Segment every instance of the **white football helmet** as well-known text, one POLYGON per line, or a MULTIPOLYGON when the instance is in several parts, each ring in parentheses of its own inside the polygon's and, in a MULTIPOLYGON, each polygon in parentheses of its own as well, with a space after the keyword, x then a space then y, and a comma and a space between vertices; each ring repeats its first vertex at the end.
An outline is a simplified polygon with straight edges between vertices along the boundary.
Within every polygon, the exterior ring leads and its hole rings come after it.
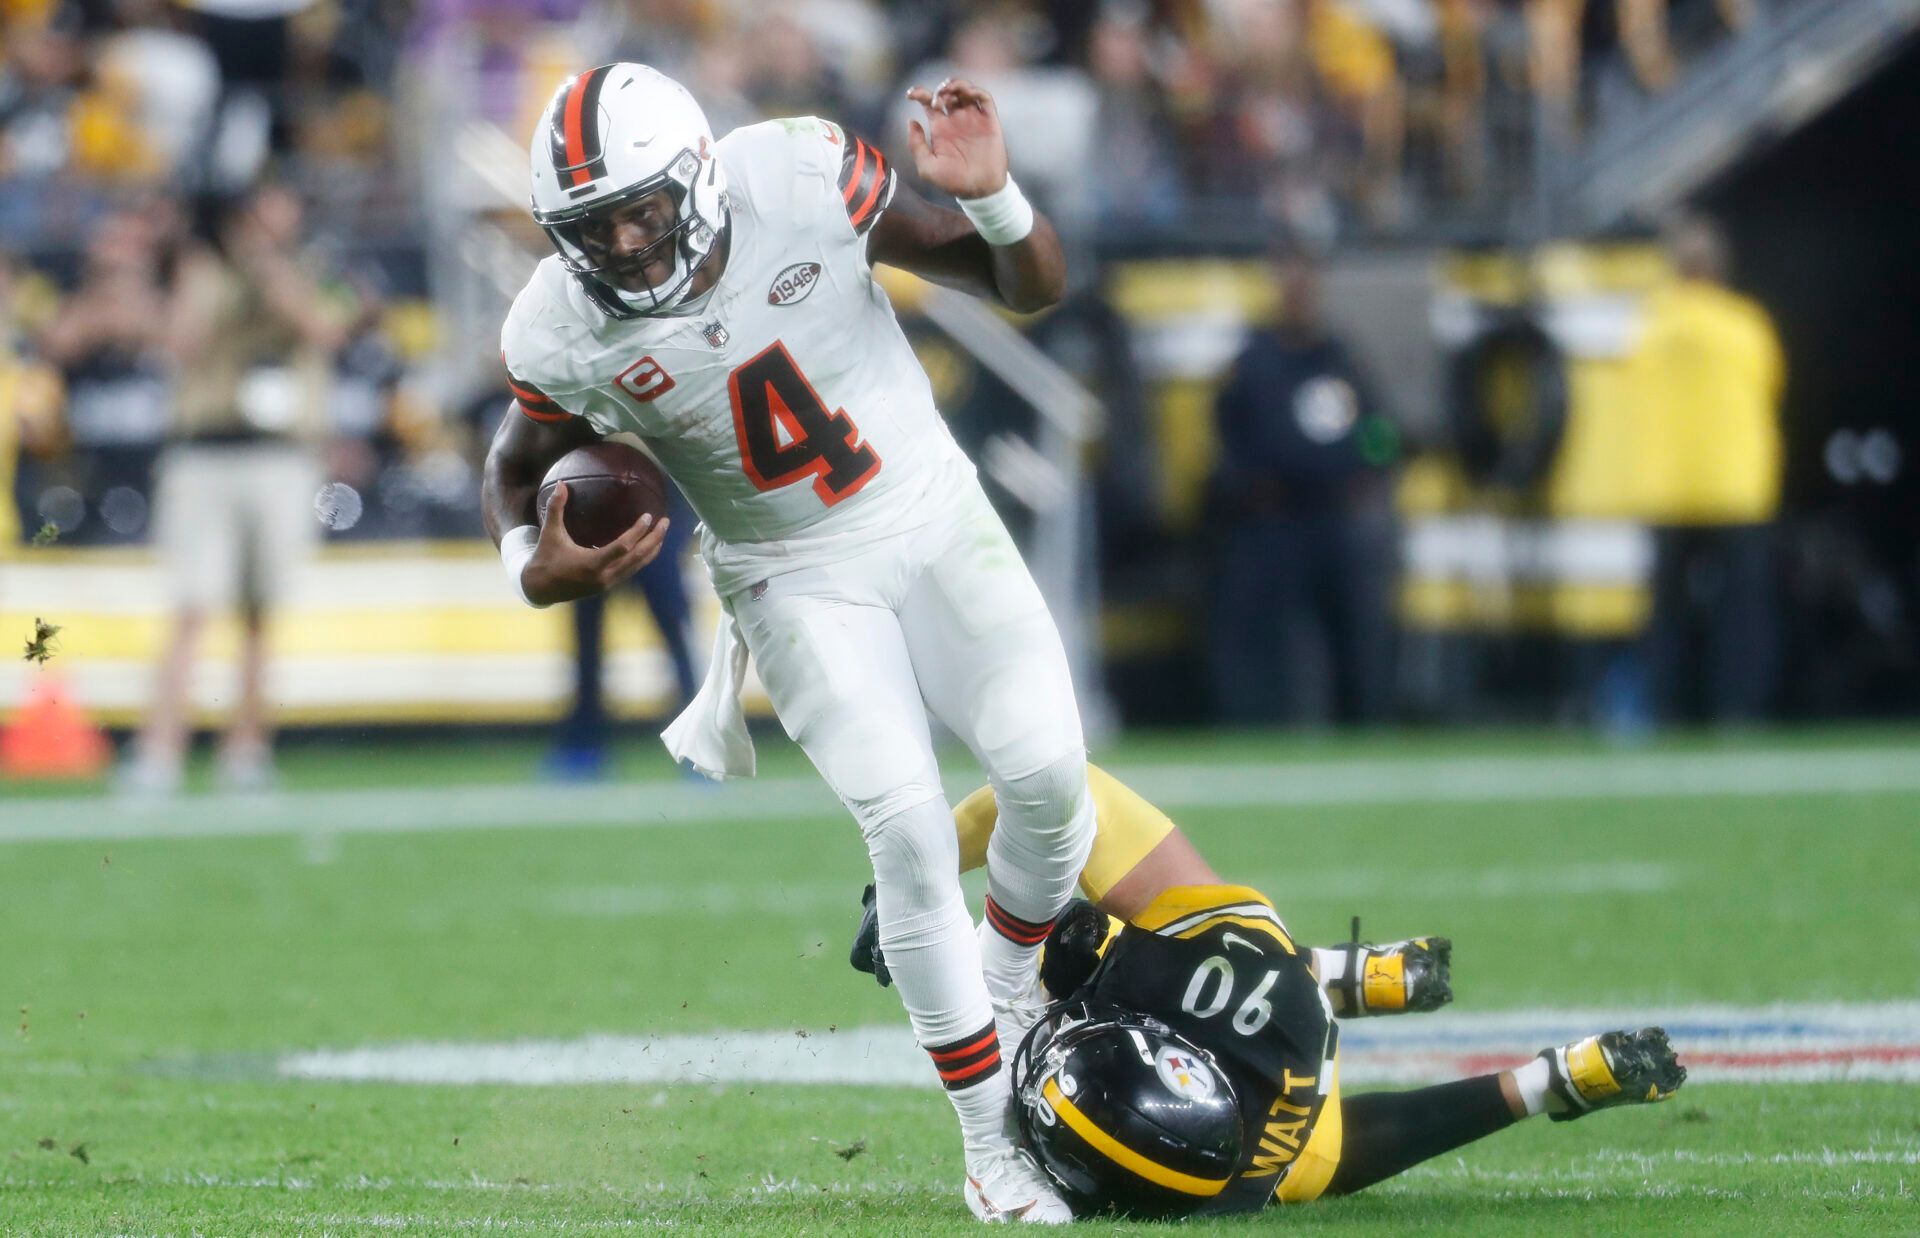
POLYGON ((546 108, 532 138, 532 212, 567 266, 597 305, 613 318, 631 318, 669 312, 686 300, 693 277, 710 256, 727 223, 727 180, 715 154, 713 135, 702 109, 682 85, 646 65, 620 62, 588 70, 564 82, 546 108), (664 282, 639 290, 624 288, 608 276, 609 257, 594 257, 582 242, 582 225, 594 216, 665 189, 677 206, 677 220, 638 260, 643 262, 658 246, 671 246, 673 270, 664 282))

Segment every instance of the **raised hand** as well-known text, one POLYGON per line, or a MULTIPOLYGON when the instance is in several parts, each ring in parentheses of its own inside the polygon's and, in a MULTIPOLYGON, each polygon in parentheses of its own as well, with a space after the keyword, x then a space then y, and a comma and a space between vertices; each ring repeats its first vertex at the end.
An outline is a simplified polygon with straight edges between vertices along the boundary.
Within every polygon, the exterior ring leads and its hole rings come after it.
POLYGON ((579 546, 565 530, 564 515, 568 486, 560 482, 549 500, 535 551, 522 570, 522 588, 529 600, 541 606, 599 594, 626 580, 659 555, 670 521, 663 517, 656 523, 650 514, 642 515, 634 525, 606 546, 597 549, 579 546))
POLYGON ((907 90, 907 97, 922 106, 926 121, 909 121, 909 147, 918 175, 928 183, 962 199, 983 197, 998 191, 1007 183, 1008 163, 1004 136, 991 95, 963 79, 948 79, 931 91, 919 86, 907 90))

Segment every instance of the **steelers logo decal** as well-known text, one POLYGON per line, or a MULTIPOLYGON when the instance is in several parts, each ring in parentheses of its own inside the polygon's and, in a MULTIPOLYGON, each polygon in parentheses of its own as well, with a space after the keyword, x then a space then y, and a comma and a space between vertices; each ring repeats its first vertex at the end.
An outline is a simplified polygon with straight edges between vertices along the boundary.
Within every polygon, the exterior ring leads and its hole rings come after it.
POLYGON ((1166 1045, 1156 1053, 1155 1068, 1162 1082, 1175 1094, 1188 1100, 1204 1100, 1213 1096, 1216 1090, 1216 1083, 1211 1067, 1190 1051, 1166 1045))

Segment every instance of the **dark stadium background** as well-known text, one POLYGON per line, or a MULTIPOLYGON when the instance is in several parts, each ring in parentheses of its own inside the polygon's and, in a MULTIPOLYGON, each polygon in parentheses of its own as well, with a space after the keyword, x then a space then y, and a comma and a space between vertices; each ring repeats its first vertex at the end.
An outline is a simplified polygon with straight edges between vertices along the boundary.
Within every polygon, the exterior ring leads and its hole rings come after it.
MULTIPOLYGON (((869 80, 833 62, 831 40, 791 43, 792 71, 740 99, 740 106, 835 111, 897 149, 897 114, 884 87, 1003 18, 1036 73, 1071 75, 1094 63, 1105 136, 1152 139, 1136 182, 1106 183, 1063 216, 1078 275, 1068 307, 1021 328, 1083 377, 1108 410, 1101 441, 1086 447, 1077 584, 1111 716, 1129 725, 1207 722, 1205 627, 1218 544, 1205 499, 1210 384, 1158 374, 1144 340, 1165 305, 1195 297, 1184 276, 1194 262, 1240 264, 1237 299, 1188 331, 1217 379, 1240 326, 1261 316, 1264 258, 1279 245, 1312 251, 1326 262, 1330 318, 1376 376, 1401 465, 1453 452, 1441 375, 1448 350, 1418 307, 1448 253, 1524 255, 1543 242, 1649 245, 1663 213, 1687 203, 1713 212, 1733 240, 1736 282, 1774 316, 1787 349, 1786 494, 1779 534, 1780 676, 1769 712, 1782 719, 1910 713, 1920 701, 1915 661, 1914 373, 1905 356, 1917 313, 1913 231, 1887 177, 1913 157, 1916 54, 1890 7, 1877 40, 1837 67, 1808 55, 1798 71, 1831 77, 1789 123, 1738 115, 1680 192, 1582 211, 1554 180, 1694 84, 1685 75, 1790 73, 1797 32, 1765 59, 1756 48, 1817 8, 1775 0, 1734 31, 1710 4, 1675 4, 1665 39, 1680 76, 1652 87, 1607 4, 1584 5, 1579 76, 1558 101, 1511 90, 1515 6, 1436 6, 1438 27, 1421 40, 1393 21, 1392 6, 1302 6, 1305 150, 1275 153, 1256 122, 1290 88, 1262 97, 1257 64, 1213 54, 1211 95, 1181 78, 1206 46, 1203 5, 903 6, 875 10, 892 31, 892 68, 869 80), (1889 476, 1837 475, 1828 456, 1835 432, 1890 432, 1900 454, 1889 476), (1093 60, 1109 26, 1136 30, 1154 65, 1130 94, 1093 60), (1382 173, 1366 127, 1376 91, 1391 89, 1404 103, 1398 166, 1382 173), (1467 22, 1478 22, 1478 93, 1457 87, 1467 22), (1430 119, 1434 107, 1474 108, 1465 141, 1430 119), (1326 11, 1348 24, 1325 34, 1326 11)), ((383 402, 377 418, 349 430, 359 521, 328 531, 332 544, 476 535, 475 487, 462 482, 504 404, 490 376, 445 337, 469 326, 434 290, 445 281, 404 118, 428 41, 469 22, 527 23, 576 11, 484 3, 428 10, 354 3, 299 13, 284 81, 262 84, 276 109, 271 148, 255 169, 312 192, 312 238, 333 271, 374 288, 390 312, 341 362, 383 402)), ((1605 723, 1592 675, 1553 625, 1495 623, 1452 635, 1402 611, 1389 720, 1560 718, 1605 723), (1468 667, 1422 684, 1434 642, 1473 644, 1468 667)), ((173 179, 118 180, 75 170, 7 178, 8 248, 33 308, 16 315, 17 353, 32 359, 32 325, 79 275, 89 222, 129 194, 177 193, 186 206, 209 200, 208 178, 185 163, 173 179)), ((58 436, 20 459, 12 492, 25 532, 56 526, 58 546, 13 552, 26 564, 147 540, 145 518, 104 519, 104 492, 118 485, 143 495, 163 437, 98 449, 58 436)), ((1033 410, 938 327, 908 315, 959 434, 976 450, 995 436, 1036 439, 1033 410)), ((609 10, 624 49, 660 49, 671 63, 757 26, 791 40, 806 27, 748 8, 737 20, 702 5, 642 4, 609 10)), ((59 6, 40 16, 75 40, 81 89, 99 83, 108 38, 146 22, 195 31, 194 13, 135 5, 59 6)), ((351 703, 294 714, 330 727, 450 717, 424 701, 358 715, 351 703)), ((535 723, 561 704, 546 687, 490 711, 501 722, 535 723)), ((656 716, 671 704, 656 689, 615 686, 617 713, 656 716)), ((123 687, 97 705, 108 722, 133 723, 137 693, 123 687)), ((52 602, 7 588, 0 600, 10 620, 52 602)), ((1038 180, 1036 198, 1081 192, 1057 170, 1038 180)), ((16 70, 10 111, 17 125, 33 100, 16 70)), ((82 632, 69 630, 70 666, 82 666, 82 632)), ((1685 171, 1686 150, 1658 152, 1685 171)))

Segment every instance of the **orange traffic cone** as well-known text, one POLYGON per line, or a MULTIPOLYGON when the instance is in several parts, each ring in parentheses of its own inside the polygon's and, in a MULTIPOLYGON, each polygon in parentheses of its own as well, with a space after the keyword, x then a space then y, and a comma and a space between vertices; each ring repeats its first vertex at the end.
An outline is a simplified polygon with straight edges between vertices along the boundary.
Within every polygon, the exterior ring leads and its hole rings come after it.
POLYGON ((36 675, 25 701, 9 725, 0 729, 0 774, 10 777, 80 778, 98 775, 108 766, 112 750, 105 734, 68 695, 58 678, 51 673, 36 675))

